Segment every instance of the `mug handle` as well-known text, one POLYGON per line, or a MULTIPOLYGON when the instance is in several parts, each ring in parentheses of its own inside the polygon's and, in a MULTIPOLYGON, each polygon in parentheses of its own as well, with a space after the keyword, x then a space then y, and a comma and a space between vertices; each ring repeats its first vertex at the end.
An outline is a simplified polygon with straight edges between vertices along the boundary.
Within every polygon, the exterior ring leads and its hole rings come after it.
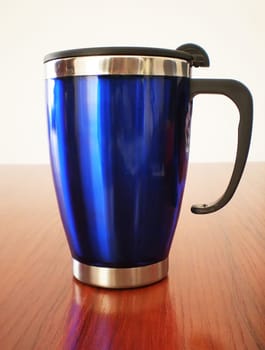
POLYGON ((231 178, 227 188, 223 195, 216 201, 208 204, 201 204, 191 206, 191 211, 196 214, 206 214, 214 212, 225 206, 231 199, 239 183, 246 163, 250 144, 252 127, 253 113, 253 104, 251 95, 248 89, 241 83, 235 80, 225 79, 191 79, 190 92, 191 99, 200 94, 221 94, 226 96, 232 100, 236 105, 240 114, 240 118, 238 128, 238 143, 235 163, 231 178))

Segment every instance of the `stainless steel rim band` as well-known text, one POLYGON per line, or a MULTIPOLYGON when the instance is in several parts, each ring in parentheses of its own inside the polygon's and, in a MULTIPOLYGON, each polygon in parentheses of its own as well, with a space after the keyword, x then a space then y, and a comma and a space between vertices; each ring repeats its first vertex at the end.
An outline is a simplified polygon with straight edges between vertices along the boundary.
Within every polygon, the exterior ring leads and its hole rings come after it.
POLYGON ((111 56, 86 56, 63 58, 49 61, 45 63, 45 79, 75 76, 108 75, 138 75, 167 76, 190 77, 190 66, 189 62, 182 59, 166 57, 150 56, 117 55, 111 56))
POLYGON ((157 263, 149 265, 139 267, 131 268, 114 268, 91 266, 81 263, 73 258, 73 274, 75 278, 84 283, 95 286, 107 288, 131 288, 149 285, 159 281, 167 276, 168 272, 168 257, 166 259, 157 263))

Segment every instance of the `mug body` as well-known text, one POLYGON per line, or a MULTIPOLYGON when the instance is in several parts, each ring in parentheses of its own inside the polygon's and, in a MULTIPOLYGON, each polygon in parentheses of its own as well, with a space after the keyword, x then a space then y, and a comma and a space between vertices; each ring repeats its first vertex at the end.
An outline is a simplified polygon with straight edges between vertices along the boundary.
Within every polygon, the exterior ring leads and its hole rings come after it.
POLYGON ((46 63, 46 90, 50 155, 55 186, 60 212, 73 260, 74 276, 84 282, 94 285, 113 288, 134 287, 152 283, 165 277, 167 273, 169 252, 179 215, 186 176, 188 157, 191 113, 189 68, 189 63, 183 59, 119 55, 66 58, 51 60, 46 63))

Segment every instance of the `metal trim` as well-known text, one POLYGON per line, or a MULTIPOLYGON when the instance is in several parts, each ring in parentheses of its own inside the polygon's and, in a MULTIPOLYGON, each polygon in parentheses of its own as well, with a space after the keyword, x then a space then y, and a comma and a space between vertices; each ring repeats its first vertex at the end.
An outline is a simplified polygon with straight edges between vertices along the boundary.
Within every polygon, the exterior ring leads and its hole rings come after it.
POLYGON ((152 56, 116 55, 110 56, 91 56, 71 57, 49 61, 45 63, 45 79, 75 76, 108 75, 138 75, 167 76, 190 77, 190 63, 185 60, 176 58, 152 56))
POLYGON ((82 282, 90 285, 99 287, 120 289, 125 288, 132 288, 149 285, 159 281, 166 277, 168 273, 168 257, 166 259, 157 263, 149 265, 139 267, 127 268, 117 268, 101 267, 88 265, 81 263, 75 259, 73 259, 73 274, 76 279, 82 282))

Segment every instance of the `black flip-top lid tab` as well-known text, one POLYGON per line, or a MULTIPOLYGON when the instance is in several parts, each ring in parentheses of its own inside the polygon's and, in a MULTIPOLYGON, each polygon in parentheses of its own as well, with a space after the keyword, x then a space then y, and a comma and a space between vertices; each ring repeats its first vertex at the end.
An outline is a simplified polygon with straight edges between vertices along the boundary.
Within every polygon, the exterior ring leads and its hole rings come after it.
POLYGON ((197 45, 193 44, 186 44, 181 46, 176 50, 164 49, 160 48, 142 47, 104 47, 86 48, 76 49, 54 52, 49 54, 44 57, 44 63, 53 60, 65 58, 70 58, 84 56, 91 56, 114 55, 126 55, 149 56, 154 56, 176 58, 183 59, 191 63, 191 65, 196 67, 201 66, 209 67, 209 59, 207 54, 202 48, 197 45))

